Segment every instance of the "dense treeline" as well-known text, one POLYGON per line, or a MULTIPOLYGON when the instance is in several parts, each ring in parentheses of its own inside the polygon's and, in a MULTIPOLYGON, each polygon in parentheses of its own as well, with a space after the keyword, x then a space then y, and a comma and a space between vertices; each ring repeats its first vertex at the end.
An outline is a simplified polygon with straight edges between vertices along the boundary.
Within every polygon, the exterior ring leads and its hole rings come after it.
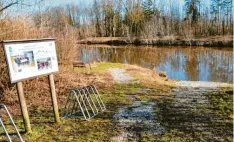
MULTIPOLYGON (((189 39, 196 37, 203 36, 226 35, 230 35, 233 33, 232 0, 167 0, 163 1, 159 0, 95 0, 87 5, 81 3, 79 4, 71 4, 63 6, 49 7, 45 5, 47 1, 41 0, 35 0, 35 2, 30 2, 30 4, 34 4, 34 11, 27 19, 31 23, 25 25, 27 26, 34 27, 40 30, 41 36, 45 36, 45 33, 57 33, 66 32, 70 30, 74 32, 79 40, 89 37, 141 37, 150 38, 160 36, 182 36, 189 39)), ((2 0, 0 2, 0 11, 5 10, 15 4, 20 4, 25 1, 16 0, 15 2, 7 3, 2 0)), ((13 22, 8 16, 7 20, 13 22)), ((25 17, 20 16, 20 20, 25 17)))
POLYGON ((232 24, 232 0, 211 0, 209 4, 205 4, 208 0, 186 0, 183 2, 180 0, 167 0, 165 1, 155 0, 99 0, 99 1, 95 0, 91 9, 91 21, 90 26, 95 27, 94 30, 95 32, 93 36, 103 36, 107 37, 114 36, 112 37, 125 36, 142 36, 146 37, 167 36, 174 36, 172 35, 184 36, 190 38, 195 36, 199 36, 220 35, 232 34, 233 29, 232 24))
POLYGON ((59 11, 64 11, 62 15, 66 16, 68 24, 72 26, 76 26, 79 30, 79 38, 90 37, 138 37, 140 36, 150 38, 148 37, 165 36, 171 36, 175 35, 190 38, 201 36, 225 35, 232 34, 233 30, 232 23, 233 25, 232 14, 232 0, 210 0, 209 3, 204 0, 186 0, 183 2, 180 0, 169 0, 165 1, 155 0, 94 0, 92 6, 87 6, 82 8, 79 6, 68 5, 65 7, 57 7, 50 12, 60 9, 59 11))
MULTIPOLYGON (((183 36, 187 38, 191 38, 199 36, 227 35, 232 34, 233 30, 232 23, 233 25, 232 14, 232 0, 210 0, 209 3, 204 0, 186 0, 183 2, 180 0, 168 0, 166 1, 154 0, 94 0, 92 4, 86 7, 71 5, 60 7, 49 8, 49 10, 45 11, 42 17, 44 17, 44 21, 48 21, 43 25, 47 27, 49 25, 53 27, 56 26, 63 28, 66 24, 73 27, 76 27, 79 32, 79 38, 81 39, 87 37, 145 37, 168 36, 183 36), (49 18, 51 16, 54 18, 49 18)), ((38 14, 36 14, 34 18, 38 18, 38 14)), ((40 25, 43 22, 36 22, 40 25)))

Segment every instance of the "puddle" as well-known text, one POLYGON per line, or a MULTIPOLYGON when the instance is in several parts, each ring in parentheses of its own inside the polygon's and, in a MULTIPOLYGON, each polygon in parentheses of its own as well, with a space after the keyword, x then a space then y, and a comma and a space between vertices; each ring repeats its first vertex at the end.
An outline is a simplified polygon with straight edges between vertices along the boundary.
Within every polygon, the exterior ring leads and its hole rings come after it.
POLYGON ((142 135, 155 135, 162 134, 165 130, 157 121, 157 116, 154 109, 155 109, 156 103, 141 101, 136 101, 130 106, 124 107, 119 110, 114 116, 114 118, 116 121, 116 125, 119 129, 123 131, 120 135, 113 138, 112 137, 112 141, 117 141, 119 142, 132 140, 130 141, 138 141, 141 139, 142 135))

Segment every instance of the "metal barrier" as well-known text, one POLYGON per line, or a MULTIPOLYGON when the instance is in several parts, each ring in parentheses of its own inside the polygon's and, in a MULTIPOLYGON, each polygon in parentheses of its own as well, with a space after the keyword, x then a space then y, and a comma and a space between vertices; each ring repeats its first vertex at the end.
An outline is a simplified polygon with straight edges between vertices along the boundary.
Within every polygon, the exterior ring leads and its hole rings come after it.
MULTIPOLYGON (((18 139, 21 141, 19 142, 24 142, 24 141, 21 136, 14 122, 14 121, 11 116, 7 108, 4 104, 0 104, 0 109, 4 109, 8 116, 11 122, 11 123, 13 126, 18 136, 18 139)), ((2 115, 0 112, 0 124, 2 125, 3 129, 4 130, 9 141, 12 142, 12 137, 14 136, 10 136, 2 120, 2 115)))
POLYGON ((107 109, 106 108, 101 98, 97 89, 94 85, 89 85, 91 86, 88 86, 76 89, 71 90, 68 94, 67 102, 66 103, 63 114, 63 117, 74 117, 81 112, 84 117, 85 120, 87 120, 97 115, 98 113, 103 111, 107 109))

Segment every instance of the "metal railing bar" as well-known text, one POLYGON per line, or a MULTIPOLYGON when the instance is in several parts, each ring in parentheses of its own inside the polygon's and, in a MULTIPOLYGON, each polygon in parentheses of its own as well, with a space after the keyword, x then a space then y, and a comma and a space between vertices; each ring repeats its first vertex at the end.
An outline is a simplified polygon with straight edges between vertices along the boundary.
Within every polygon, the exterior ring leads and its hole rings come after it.
POLYGON ((94 91, 92 87, 93 86, 89 86, 89 89, 90 87, 92 91, 101 109, 102 110, 103 110, 102 106, 98 98, 96 93, 94 91))
POLYGON ((94 115, 96 115, 96 113, 95 113, 91 104, 84 90, 85 89, 80 89, 82 90, 87 101, 94 115))
POLYGON ((78 91, 84 106, 85 106, 85 108, 89 118, 90 118, 90 116, 89 112, 85 103, 82 95, 81 94, 80 90, 78 88, 77 91, 78 91))
MULTIPOLYGON (((18 130, 15 124, 13 119, 10 114, 7 108, 4 104, 2 104, 0 105, 2 109, 2 107, 3 107, 7 113, 7 114, 11 121, 12 125, 13 125, 16 132, 21 142, 25 142, 24 141, 21 136, 21 135, 18 130)), ((2 119, 1 122, 3 124, 2 119)), ((4 126, 5 125, 3 125, 3 126, 4 126)), ((9 137, 9 134, 8 135, 9 137)))
POLYGON ((90 99, 95 108, 97 113, 99 112, 94 102, 90 93, 87 88, 88 87, 85 88, 88 94, 88 96, 90 99))
POLYGON ((0 122, 4 130, 9 141, 12 142, 12 141, 8 132, 6 129, 6 128, 1 118, 0 117, 0 122))
POLYGON ((82 107, 76 92, 74 91, 73 91, 75 95, 77 101, 80 107, 80 108, 85 120, 87 120, 87 118, 82 107))
POLYGON ((99 99, 100 99, 101 103, 104 108, 105 111, 106 109, 106 108, 100 96, 98 91, 94 85, 90 85, 93 87, 97 94, 99 99))

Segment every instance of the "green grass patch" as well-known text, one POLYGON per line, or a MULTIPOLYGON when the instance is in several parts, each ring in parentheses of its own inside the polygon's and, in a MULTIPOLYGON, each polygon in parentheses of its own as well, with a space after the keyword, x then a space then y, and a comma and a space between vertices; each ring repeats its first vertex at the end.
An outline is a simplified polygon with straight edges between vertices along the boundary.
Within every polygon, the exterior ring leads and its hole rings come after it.
POLYGON ((176 129, 173 129, 167 132, 162 135, 161 140, 163 142, 180 141, 192 141, 192 139, 184 134, 184 133, 176 129))
POLYGON ((90 67, 88 64, 86 68, 75 68, 74 71, 83 71, 88 72, 86 71, 95 72, 105 72, 109 70, 107 69, 114 68, 125 68, 126 66, 124 64, 120 63, 112 63, 106 62, 102 62, 100 63, 96 63, 90 64, 90 67))
MULTIPOLYGON (((133 93, 144 86, 140 84, 116 84, 109 90, 104 90, 106 91, 100 90, 99 92, 106 106, 107 110, 99 114, 95 117, 86 122, 83 117, 77 118, 61 118, 61 124, 54 124, 53 113, 51 110, 42 110, 46 108, 41 108, 35 109, 35 113, 31 115, 35 117, 30 117, 33 132, 30 134, 24 134, 23 136, 24 140, 32 142, 56 141, 88 141, 86 142, 93 141, 110 141, 111 138, 119 134, 120 132, 115 126, 114 119, 113 121, 113 116, 118 110, 120 108, 133 103, 127 99, 125 95, 133 93)), ((23 123, 18 123, 17 126, 23 129, 23 123)), ((16 121, 22 120, 19 116, 16 121)))
MULTIPOLYGON (((142 92, 141 94, 138 93, 147 88, 152 95, 150 96, 160 94, 155 90, 144 86, 140 83, 132 83, 128 84, 116 84, 111 88, 107 90, 98 90, 106 106, 107 110, 99 114, 95 117, 86 122, 83 117, 75 118, 61 118, 61 123, 59 124, 54 123, 53 112, 50 108, 46 108, 40 107, 30 111, 30 119, 32 126, 32 134, 22 134, 25 141, 35 142, 54 141, 83 141, 87 142, 92 141, 111 141, 111 138, 121 133, 121 130, 117 129, 113 117, 113 116, 118 110, 118 109, 127 105, 131 105, 133 102, 126 97, 126 96, 141 95, 145 97, 141 97, 149 100, 146 96, 150 94, 142 92)), ((20 130, 22 133, 24 127, 22 121, 22 117, 14 118, 17 123, 17 127, 21 129, 20 130)), ((156 139, 150 136, 152 135, 146 135, 142 134, 142 141, 152 141, 156 139)), ((102 65, 103 69, 111 66, 108 65, 102 65)), ((61 112, 64 106, 61 106, 60 108, 61 112)), ((0 136, 0 141, 2 140, 0 136)))
POLYGON ((214 110, 215 113, 220 116, 227 118, 233 115, 233 92, 231 91, 224 91, 220 92, 214 92, 206 93, 205 95, 208 97, 210 104, 208 107, 210 108, 208 109, 214 110))

